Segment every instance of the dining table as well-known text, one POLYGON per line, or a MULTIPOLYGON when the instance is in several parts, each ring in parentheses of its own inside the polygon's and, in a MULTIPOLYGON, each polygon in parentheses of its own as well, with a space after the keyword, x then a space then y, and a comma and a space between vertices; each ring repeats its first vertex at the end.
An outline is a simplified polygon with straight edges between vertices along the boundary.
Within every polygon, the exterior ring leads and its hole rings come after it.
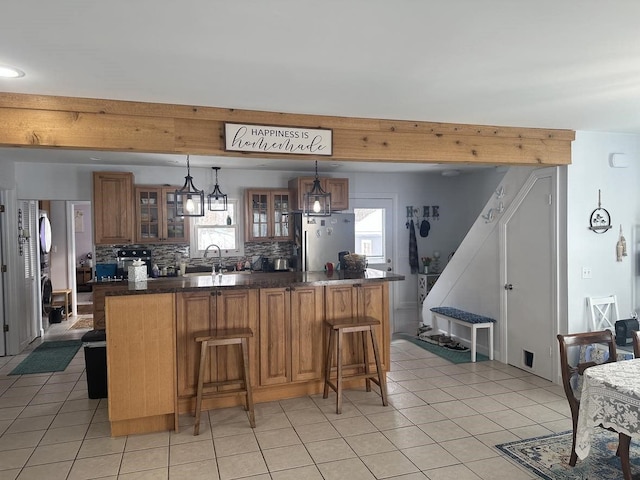
POLYGON ((576 452, 579 458, 583 459, 587 457, 591 447, 594 429, 600 426, 616 431, 619 435, 619 452, 624 480, 632 480, 629 459, 629 447, 631 436, 640 436, 640 359, 633 359, 602 364, 590 367, 584 371, 576 433, 576 452))

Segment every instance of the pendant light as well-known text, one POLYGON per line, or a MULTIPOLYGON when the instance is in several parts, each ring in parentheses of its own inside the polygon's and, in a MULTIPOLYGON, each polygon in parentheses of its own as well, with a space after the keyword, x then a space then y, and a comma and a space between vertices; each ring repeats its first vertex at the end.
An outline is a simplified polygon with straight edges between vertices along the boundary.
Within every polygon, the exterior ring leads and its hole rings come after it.
POLYGON ((187 176, 185 176, 185 182, 182 188, 175 191, 175 215, 178 217, 193 217, 204 216, 204 191, 196 188, 193 183, 193 179, 190 174, 189 155, 187 155, 187 176))
POLYGON ((218 172, 220 169, 220 167, 212 167, 213 170, 215 170, 215 185, 213 191, 207 196, 208 200, 208 211, 227 211, 228 205, 227 195, 222 192, 219 187, 218 182, 218 172))
POLYGON ((318 175, 318 163, 316 159, 315 166, 315 179, 311 190, 304 195, 304 203, 303 208, 305 216, 323 217, 331 215, 331 193, 327 193, 322 189, 318 175))

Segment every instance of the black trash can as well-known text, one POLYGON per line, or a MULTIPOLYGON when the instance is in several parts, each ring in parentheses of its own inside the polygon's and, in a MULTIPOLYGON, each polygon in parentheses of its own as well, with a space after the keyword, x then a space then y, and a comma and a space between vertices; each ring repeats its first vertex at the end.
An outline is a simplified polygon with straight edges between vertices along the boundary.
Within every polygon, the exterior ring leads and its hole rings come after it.
POLYGON ((50 324, 57 323, 61 323, 62 319, 62 317, 64 314, 64 307, 55 307, 51 309, 49 316, 49 322, 50 324))
POLYGON ((91 330, 82 336, 85 357, 87 385, 88 389, 88 397, 92 399, 103 398, 107 398, 107 371, 106 348, 106 330, 91 330))

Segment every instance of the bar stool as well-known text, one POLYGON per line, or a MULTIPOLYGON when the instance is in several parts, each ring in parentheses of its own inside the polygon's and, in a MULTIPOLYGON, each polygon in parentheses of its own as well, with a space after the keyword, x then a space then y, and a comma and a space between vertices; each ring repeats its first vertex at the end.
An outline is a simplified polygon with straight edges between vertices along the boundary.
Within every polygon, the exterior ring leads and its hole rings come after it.
POLYGON ((201 410, 203 396, 212 397, 231 396, 240 394, 245 396, 246 402, 245 408, 249 413, 249 420, 251 427, 255 429, 255 417, 249 369, 249 358, 248 339, 254 335, 250 328, 234 328, 232 329, 220 329, 213 335, 196 337, 195 341, 200 344, 200 360, 199 364, 195 414, 194 436, 199 434, 201 410), (224 346, 227 345, 239 345, 242 353, 242 378, 235 380, 229 380, 204 383, 205 369, 207 357, 210 347, 224 346), (225 385, 234 385, 239 384, 237 389, 220 391, 204 391, 209 388, 225 385))
POLYGON ((373 317, 354 317, 356 318, 326 319, 325 322, 329 328, 329 342, 325 366, 325 380, 323 398, 328 398, 329 387, 337 393, 336 413, 341 415, 342 407, 343 380, 360 379, 366 379, 366 391, 371 392, 371 380, 380 387, 383 406, 388 406, 387 396, 386 377, 382 369, 379 350, 374 327, 381 323, 373 317), (342 353, 344 339, 342 334, 361 332, 364 365, 365 373, 343 376, 342 353), (373 346, 376 368, 376 372, 371 372, 368 350, 367 332, 369 332, 373 346), (332 360, 334 349, 337 353, 335 383, 331 380, 332 360))

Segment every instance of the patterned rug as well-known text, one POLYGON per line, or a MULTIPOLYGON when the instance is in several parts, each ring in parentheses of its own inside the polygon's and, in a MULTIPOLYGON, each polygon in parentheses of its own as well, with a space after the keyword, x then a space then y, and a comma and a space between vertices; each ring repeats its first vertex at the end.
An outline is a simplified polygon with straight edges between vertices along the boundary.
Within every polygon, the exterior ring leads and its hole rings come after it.
MULTIPOLYGON (((583 460, 578 459, 575 468, 568 465, 571 449, 572 431, 501 444, 495 446, 519 464, 542 479, 549 480, 591 480, 622 479, 622 473, 619 459, 616 455, 618 440, 617 434, 598 427, 594 433, 593 441, 590 452, 587 458, 583 460)), ((632 440, 630 454, 632 474, 637 475, 640 471, 640 445, 632 440)))
POLYGON ((93 315, 79 315, 77 318, 76 322, 69 328, 71 329, 93 329, 93 315))
POLYGON ((83 343, 79 340, 69 340, 67 341, 54 341, 44 342, 35 349, 15 368, 8 375, 16 375, 64 371, 83 343))
MULTIPOLYGON (((392 339, 401 339, 406 340, 419 346, 424 349, 450 361, 457 364, 462 363, 467 363, 471 362, 471 355, 470 351, 465 351, 467 352, 453 350, 420 339, 413 335, 402 333, 395 333, 392 339)), ((476 362, 489 360, 487 356, 477 353, 476 358, 476 362)))

